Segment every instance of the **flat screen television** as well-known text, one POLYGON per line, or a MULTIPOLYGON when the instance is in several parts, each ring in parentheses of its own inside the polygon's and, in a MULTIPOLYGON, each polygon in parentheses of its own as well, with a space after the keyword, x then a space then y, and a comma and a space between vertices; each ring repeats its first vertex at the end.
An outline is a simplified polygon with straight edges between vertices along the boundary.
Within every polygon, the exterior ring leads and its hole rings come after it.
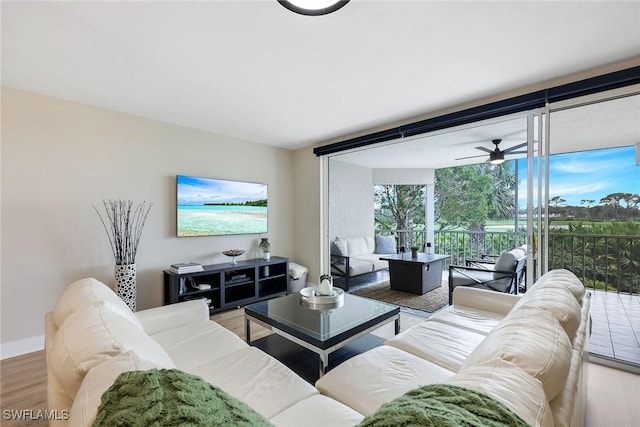
POLYGON ((201 236, 268 233, 267 203, 267 184, 234 181, 181 175, 177 175, 177 233, 178 237, 189 236, 201 236))

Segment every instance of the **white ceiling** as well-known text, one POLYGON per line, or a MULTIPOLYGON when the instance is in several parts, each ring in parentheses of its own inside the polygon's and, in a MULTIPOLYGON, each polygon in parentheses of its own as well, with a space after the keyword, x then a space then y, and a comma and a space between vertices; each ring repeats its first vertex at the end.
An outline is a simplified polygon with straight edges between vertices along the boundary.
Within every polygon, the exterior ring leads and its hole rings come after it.
POLYGON ((315 144, 586 70, 640 57, 640 2, 586 1, 578 2, 390 1, 354 0, 334 14, 318 17, 296 15, 272 0, 250 1, 194 1, 2 2, 2 85, 275 146, 294 149, 315 144))
MULTIPOLYGON (((502 150, 527 142, 527 119, 524 113, 417 136, 393 141, 384 144, 352 150, 348 153, 335 155, 333 159, 370 168, 440 168, 479 163, 488 160, 489 155, 475 148, 480 147, 493 149, 492 139, 501 139, 500 148, 502 150)), ((555 154, 634 145, 640 143, 640 95, 631 95, 583 105, 579 103, 573 108, 553 110, 550 116, 550 153, 555 154)), ((534 150, 537 149, 538 133, 538 124, 536 119, 533 128, 534 150)), ((514 155, 506 155, 506 160, 525 157, 526 154, 514 155)), ((631 93, 640 93, 640 87, 631 87, 631 93)), ((611 93, 604 93, 604 100, 611 93)), ((515 150, 519 152, 527 148, 515 150)))

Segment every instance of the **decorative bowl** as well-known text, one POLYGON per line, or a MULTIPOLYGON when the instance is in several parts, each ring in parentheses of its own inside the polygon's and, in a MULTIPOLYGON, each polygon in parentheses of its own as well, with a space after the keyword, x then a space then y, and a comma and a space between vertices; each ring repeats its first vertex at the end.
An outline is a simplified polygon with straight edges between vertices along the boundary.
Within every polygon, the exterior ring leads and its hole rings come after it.
POLYGON ((232 257, 239 256, 245 253, 245 250, 239 249, 230 249, 222 252, 224 255, 232 257))
POLYGON ((231 250, 226 250, 222 252, 223 254, 227 256, 232 257, 232 261, 231 264, 236 266, 237 262, 235 261, 235 257, 241 255, 245 253, 245 250, 239 249, 229 249, 231 250))

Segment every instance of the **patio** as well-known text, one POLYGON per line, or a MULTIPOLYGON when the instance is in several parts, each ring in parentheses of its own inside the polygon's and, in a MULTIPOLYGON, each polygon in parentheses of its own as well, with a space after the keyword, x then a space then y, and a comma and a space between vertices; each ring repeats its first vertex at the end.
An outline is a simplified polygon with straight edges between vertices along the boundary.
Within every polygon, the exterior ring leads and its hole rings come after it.
POLYGON ((592 297, 591 311, 592 321, 592 332, 590 340, 590 353, 640 365, 640 296, 635 295, 601 291, 591 289, 592 297))

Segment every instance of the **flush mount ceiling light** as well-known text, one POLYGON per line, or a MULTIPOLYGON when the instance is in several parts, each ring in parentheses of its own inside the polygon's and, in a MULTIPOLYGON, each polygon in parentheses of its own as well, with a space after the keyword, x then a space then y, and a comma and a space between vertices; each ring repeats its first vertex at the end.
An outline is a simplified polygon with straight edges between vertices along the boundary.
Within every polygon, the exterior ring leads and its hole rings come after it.
POLYGON ((349 0, 338 1, 332 0, 278 0, 279 3, 286 8, 294 12, 299 14, 312 16, 325 15, 336 11, 346 5, 349 0))

